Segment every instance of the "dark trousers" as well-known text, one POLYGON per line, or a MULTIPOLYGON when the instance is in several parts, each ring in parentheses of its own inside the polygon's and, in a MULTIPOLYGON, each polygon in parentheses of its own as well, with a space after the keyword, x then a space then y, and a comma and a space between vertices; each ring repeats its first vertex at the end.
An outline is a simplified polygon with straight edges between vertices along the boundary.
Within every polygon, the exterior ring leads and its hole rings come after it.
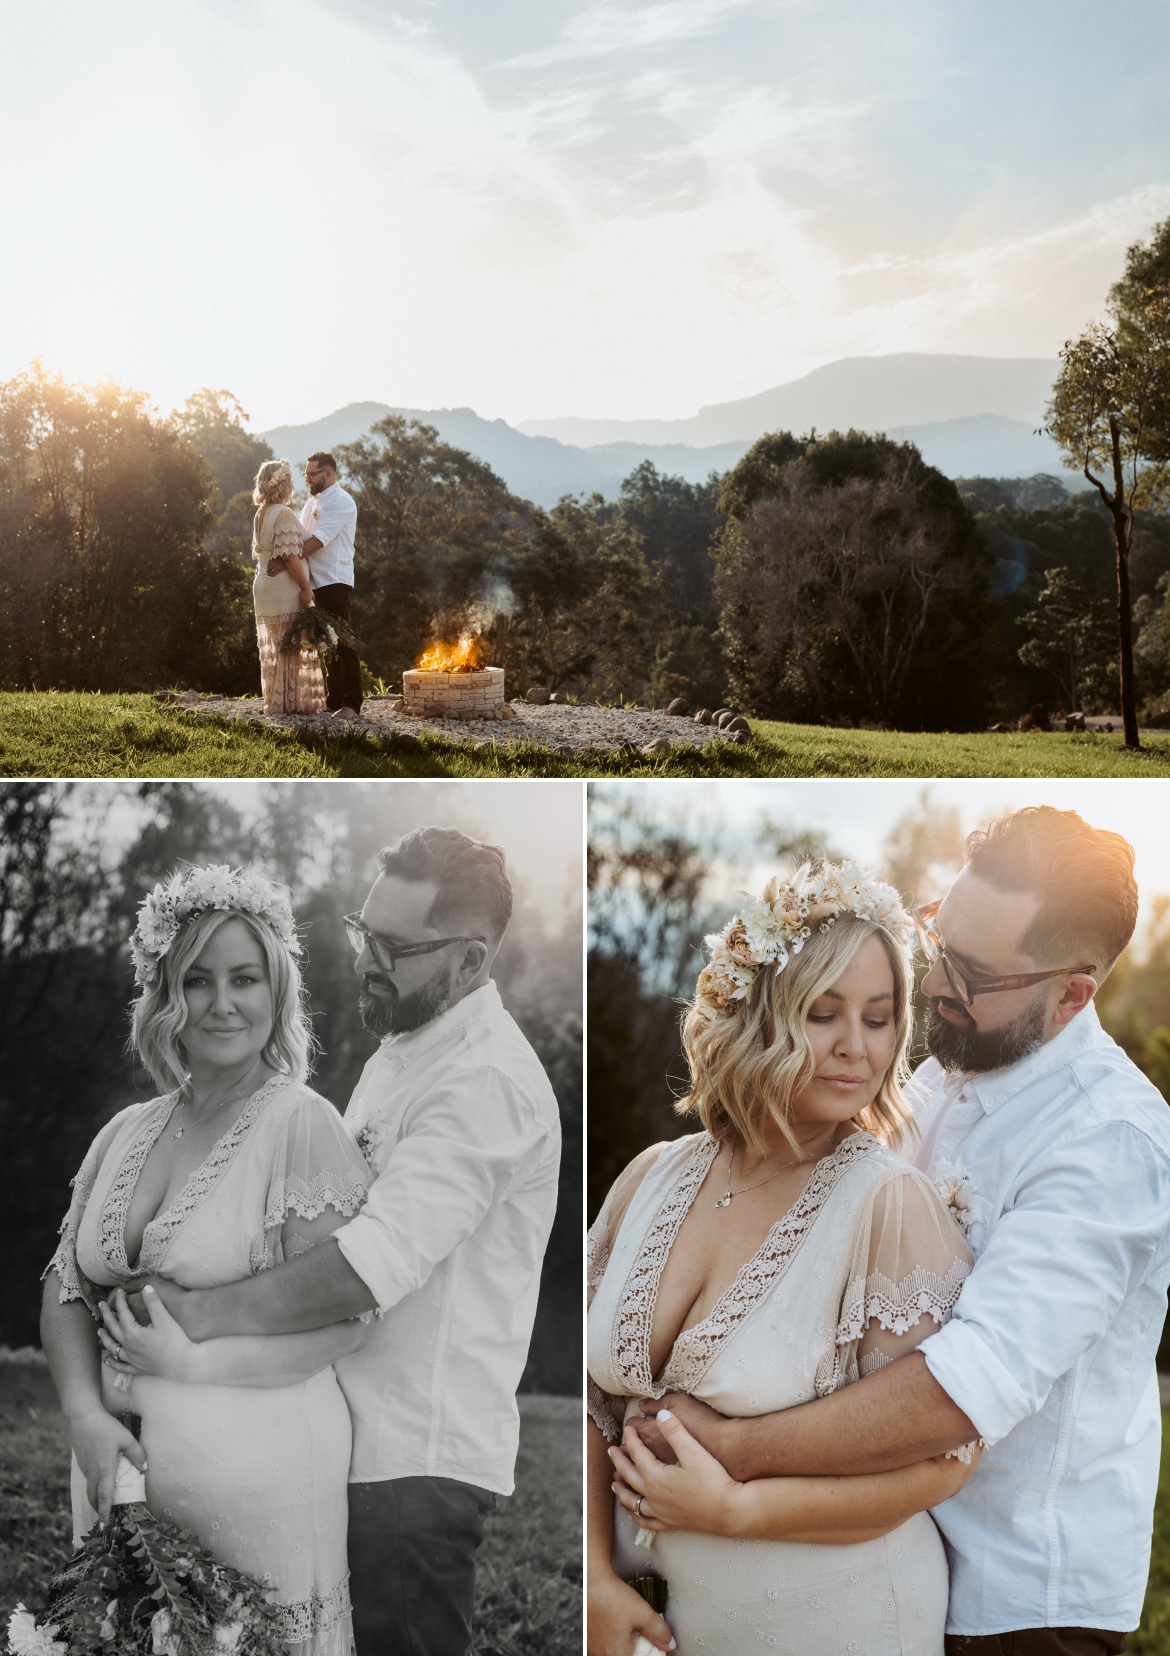
POLYGON ((495 1509, 495 1494, 449 1478, 417 1476, 349 1486, 348 1551, 355 1640, 358 1656, 470 1656, 472 1649, 471 1623, 475 1590, 475 1554, 482 1540, 485 1518, 495 1509))
POLYGON ((989 1636, 975 1636, 947 1635, 944 1642, 946 1656, 1118 1656, 1126 1650, 1126 1636, 1119 1632, 1073 1627, 1047 1627, 1005 1632, 989 1636))
MULTIPOLYGON (((336 657, 327 665, 326 705, 332 712, 344 706, 360 713, 363 699, 361 668, 358 653, 348 645, 340 645, 336 657)), ((343 584, 333 584, 315 588, 313 597, 319 608, 350 622, 353 587, 343 584)))

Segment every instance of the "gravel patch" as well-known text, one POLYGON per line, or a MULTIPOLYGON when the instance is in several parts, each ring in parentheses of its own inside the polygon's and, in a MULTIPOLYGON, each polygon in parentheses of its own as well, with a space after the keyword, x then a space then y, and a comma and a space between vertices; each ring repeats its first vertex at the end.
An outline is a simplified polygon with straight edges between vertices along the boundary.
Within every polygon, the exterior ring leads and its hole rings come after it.
POLYGON ((634 711, 593 706, 532 705, 518 701, 512 702, 513 718, 467 721, 443 718, 413 717, 391 709, 391 698, 367 698, 360 719, 341 721, 330 716, 264 715, 261 698, 238 700, 188 692, 176 698, 162 698, 177 710, 205 716, 216 715, 272 727, 331 734, 347 731, 378 739, 427 733, 458 741, 488 742, 505 752, 524 741, 532 741, 555 752, 619 751, 630 746, 639 752, 660 739, 672 746, 703 747, 725 737, 713 727, 697 723, 691 718, 644 710, 634 711))

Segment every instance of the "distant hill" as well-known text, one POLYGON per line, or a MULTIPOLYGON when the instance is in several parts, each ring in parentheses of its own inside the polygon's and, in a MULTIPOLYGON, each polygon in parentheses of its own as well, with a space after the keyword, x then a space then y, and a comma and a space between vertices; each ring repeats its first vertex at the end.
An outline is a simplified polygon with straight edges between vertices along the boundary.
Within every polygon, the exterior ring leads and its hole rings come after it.
POLYGON ((769 430, 879 429, 916 444, 928 462, 950 476, 1024 477, 1043 471, 1066 477, 1057 445, 1036 434, 1057 366, 1052 360, 905 355, 844 359, 756 397, 706 408, 691 420, 622 422, 567 419, 522 422, 520 427, 482 418, 469 408, 423 410, 370 402, 354 403, 310 424, 281 426, 261 433, 276 452, 299 464, 315 449, 330 449, 363 436, 374 422, 391 412, 435 426, 444 441, 470 452, 491 466, 515 494, 548 508, 566 493, 618 496, 622 479, 647 458, 662 472, 697 482, 733 466, 754 439, 769 430))
POLYGON ((591 420, 572 417, 521 421, 518 429, 530 435, 551 437, 586 448, 622 441, 638 443, 706 445, 753 440, 765 431, 854 428, 873 431, 920 426, 989 414, 1037 426, 1041 420, 1057 370, 1057 361, 1043 358, 1009 358, 903 353, 876 357, 848 357, 821 367, 802 377, 746 399, 706 406, 691 418, 676 420, 591 420))

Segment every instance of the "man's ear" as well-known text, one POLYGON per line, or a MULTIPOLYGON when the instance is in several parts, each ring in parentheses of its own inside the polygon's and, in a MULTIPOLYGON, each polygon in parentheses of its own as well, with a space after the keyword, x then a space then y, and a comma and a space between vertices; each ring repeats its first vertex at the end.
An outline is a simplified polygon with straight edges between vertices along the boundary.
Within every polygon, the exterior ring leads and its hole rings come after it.
POLYGON ((463 959, 459 967, 457 975, 462 982, 469 983, 480 974, 490 957, 490 951, 486 943, 473 939, 466 945, 463 959))
POLYGON ((1063 994, 1053 1009, 1053 1021, 1059 1026, 1066 1025, 1087 1006, 1096 993, 1098 985, 1092 977, 1083 973, 1076 973, 1071 975, 1067 981, 1063 994))

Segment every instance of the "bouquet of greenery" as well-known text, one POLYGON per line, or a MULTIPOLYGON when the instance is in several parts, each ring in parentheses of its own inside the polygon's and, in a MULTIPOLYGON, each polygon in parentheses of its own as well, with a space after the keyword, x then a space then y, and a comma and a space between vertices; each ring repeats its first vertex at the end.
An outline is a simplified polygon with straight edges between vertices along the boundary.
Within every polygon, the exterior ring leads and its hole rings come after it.
POLYGON ((349 624, 342 618, 319 608, 315 605, 302 609, 285 634, 279 647, 281 653, 290 654, 303 651, 316 652, 324 677, 328 662, 335 659, 341 644, 356 649, 356 638, 349 624))
POLYGON ((8 1622, 8 1650, 12 1656, 243 1656, 284 1656, 285 1646, 278 1630, 278 1611, 262 1584, 216 1560, 187 1530, 153 1517, 145 1504, 145 1479, 124 1457, 120 1461, 109 1521, 94 1526, 66 1567, 50 1583, 47 1603, 38 1616, 19 1604, 8 1622))
MULTIPOLYGON (((659 1615, 665 1616, 668 1594, 668 1584, 664 1578, 656 1574, 638 1574, 628 1579, 628 1584, 634 1588, 659 1615)), ((643 1635, 639 1635, 634 1647, 633 1656, 660 1656, 657 1647, 643 1635)))

